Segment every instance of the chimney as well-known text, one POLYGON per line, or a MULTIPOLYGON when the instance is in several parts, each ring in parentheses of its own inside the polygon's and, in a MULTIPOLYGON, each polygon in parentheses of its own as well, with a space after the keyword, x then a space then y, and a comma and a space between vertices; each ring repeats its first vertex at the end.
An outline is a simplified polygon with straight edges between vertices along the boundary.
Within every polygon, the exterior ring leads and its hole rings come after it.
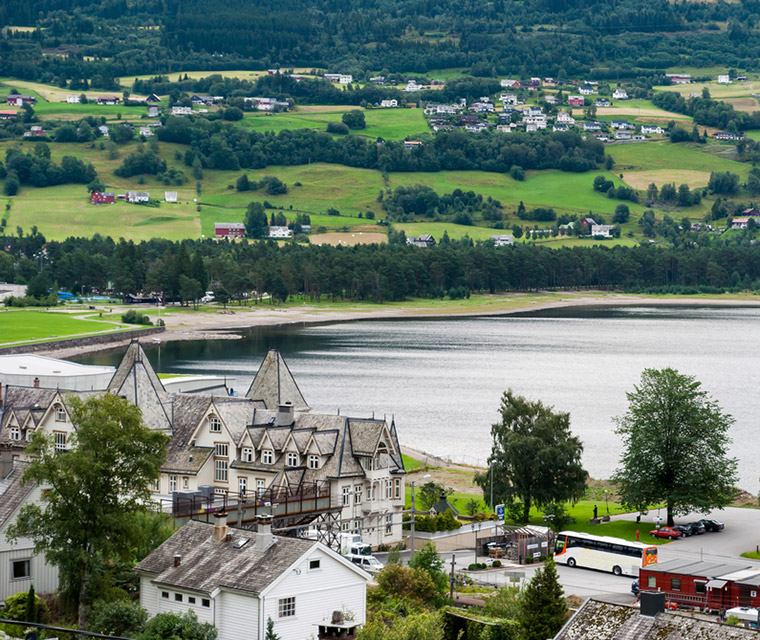
POLYGON ((665 592, 641 591, 640 594, 640 615, 650 617, 656 617, 656 615, 665 611, 666 597, 665 592))
POLYGON ((39 388, 40 386, 40 381, 38 377, 35 377, 34 381, 33 379, 33 384, 34 388, 39 388))
POLYGON ((258 523, 256 536, 254 546, 254 550, 260 552, 264 552, 275 542, 271 530, 272 518, 268 515, 260 515, 258 518, 258 523))
POLYGON ((220 543, 226 540, 227 534, 227 513, 223 512, 219 513, 214 513, 213 542, 220 543))
POLYGON ((180 566, 181 564, 182 555, 180 554, 174 554, 174 567, 176 568, 180 566))
POLYGON ((294 420, 294 407, 289 401, 284 404, 280 404, 278 409, 277 424, 279 426, 289 426, 293 424, 294 420))

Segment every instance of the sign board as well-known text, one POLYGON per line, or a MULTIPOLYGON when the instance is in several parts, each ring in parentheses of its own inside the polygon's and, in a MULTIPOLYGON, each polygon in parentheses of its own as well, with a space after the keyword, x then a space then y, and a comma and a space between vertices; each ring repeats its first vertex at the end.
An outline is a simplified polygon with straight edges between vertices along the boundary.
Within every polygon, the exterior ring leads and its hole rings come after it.
POLYGON ((504 520, 505 516, 505 505, 503 504, 499 504, 495 506, 496 515, 498 520, 504 520))
POLYGON ((547 547, 548 545, 549 544, 545 541, 544 541, 542 542, 541 543, 541 547, 547 547))
POLYGON ((529 544, 525 547, 528 549, 536 549, 540 546, 536 543, 532 543, 534 544, 529 544))
POLYGON ((541 553, 540 551, 536 551, 538 552, 534 552, 533 555, 534 558, 540 558, 542 554, 541 553))

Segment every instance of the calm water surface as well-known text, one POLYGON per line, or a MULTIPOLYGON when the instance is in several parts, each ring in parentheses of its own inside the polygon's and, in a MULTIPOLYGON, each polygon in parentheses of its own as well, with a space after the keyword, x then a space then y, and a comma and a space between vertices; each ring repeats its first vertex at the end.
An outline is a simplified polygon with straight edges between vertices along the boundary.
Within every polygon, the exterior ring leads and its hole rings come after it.
MULTIPOLYGON (((585 442, 584 464, 594 478, 610 477, 621 453, 612 418, 625 412, 627 395, 645 368, 672 367, 696 377, 737 421, 732 429, 732 455, 738 457, 741 487, 756 493, 759 484, 760 437, 756 435, 760 394, 756 391, 760 374, 760 309, 657 307, 625 307, 621 308, 551 310, 515 316, 429 320, 360 321, 314 326, 248 330, 243 340, 171 343, 146 350, 153 364, 160 372, 221 374, 236 377, 236 389, 244 394, 269 346, 281 349, 306 399, 316 412, 339 412, 353 416, 394 415, 401 443, 462 462, 483 462, 490 451, 490 426, 497 418, 501 393, 509 387, 528 398, 541 400, 571 414, 572 430, 585 442)), ((83 363, 118 364, 119 354, 89 356, 83 363)))

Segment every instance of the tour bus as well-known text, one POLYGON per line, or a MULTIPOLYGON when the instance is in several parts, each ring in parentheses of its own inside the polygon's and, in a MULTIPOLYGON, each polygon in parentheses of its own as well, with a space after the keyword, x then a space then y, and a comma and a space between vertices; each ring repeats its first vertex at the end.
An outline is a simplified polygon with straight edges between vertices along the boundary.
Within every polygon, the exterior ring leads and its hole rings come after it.
POLYGON ((616 575, 639 576, 639 569, 657 563, 657 547, 639 542, 632 542, 618 538, 568 531, 563 531, 558 534, 555 546, 554 558, 557 563, 565 564, 570 567, 580 567, 610 572, 616 575))

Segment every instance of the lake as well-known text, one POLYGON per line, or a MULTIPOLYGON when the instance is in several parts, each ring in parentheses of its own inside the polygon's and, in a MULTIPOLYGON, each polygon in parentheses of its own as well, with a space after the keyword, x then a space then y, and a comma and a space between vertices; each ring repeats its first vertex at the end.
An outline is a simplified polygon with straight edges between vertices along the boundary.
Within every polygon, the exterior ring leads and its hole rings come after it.
MULTIPOLYGON (((739 458, 740 485, 748 491, 757 492, 760 439, 756 433, 760 396, 753 388, 760 375, 760 309, 746 308, 637 307, 567 308, 496 317, 408 320, 362 321, 293 327, 247 329, 243 340, 174 342, 145 349, 159 372, 202 373, 235 376, 237 391, 244 394, 268 348, 277 346, 283 354, 312 410, 356 416, 394 416, 402 444, 465 463, 483 463, 490 452, 490 425, 497 420, 501 393, 508 388, 531 399, 537 399, 571 415, 572 430, 584 441, 584 465, 594 478, 608 478, 614 471, 621 451, 612 418, 625 413, 629 393, 645 368, 673 367, 700 380, 727 413, 734 415, 732 455, 739 458)), ((95 354, 79 360, 91 364, 118 364, 120 354, 95 354)))

